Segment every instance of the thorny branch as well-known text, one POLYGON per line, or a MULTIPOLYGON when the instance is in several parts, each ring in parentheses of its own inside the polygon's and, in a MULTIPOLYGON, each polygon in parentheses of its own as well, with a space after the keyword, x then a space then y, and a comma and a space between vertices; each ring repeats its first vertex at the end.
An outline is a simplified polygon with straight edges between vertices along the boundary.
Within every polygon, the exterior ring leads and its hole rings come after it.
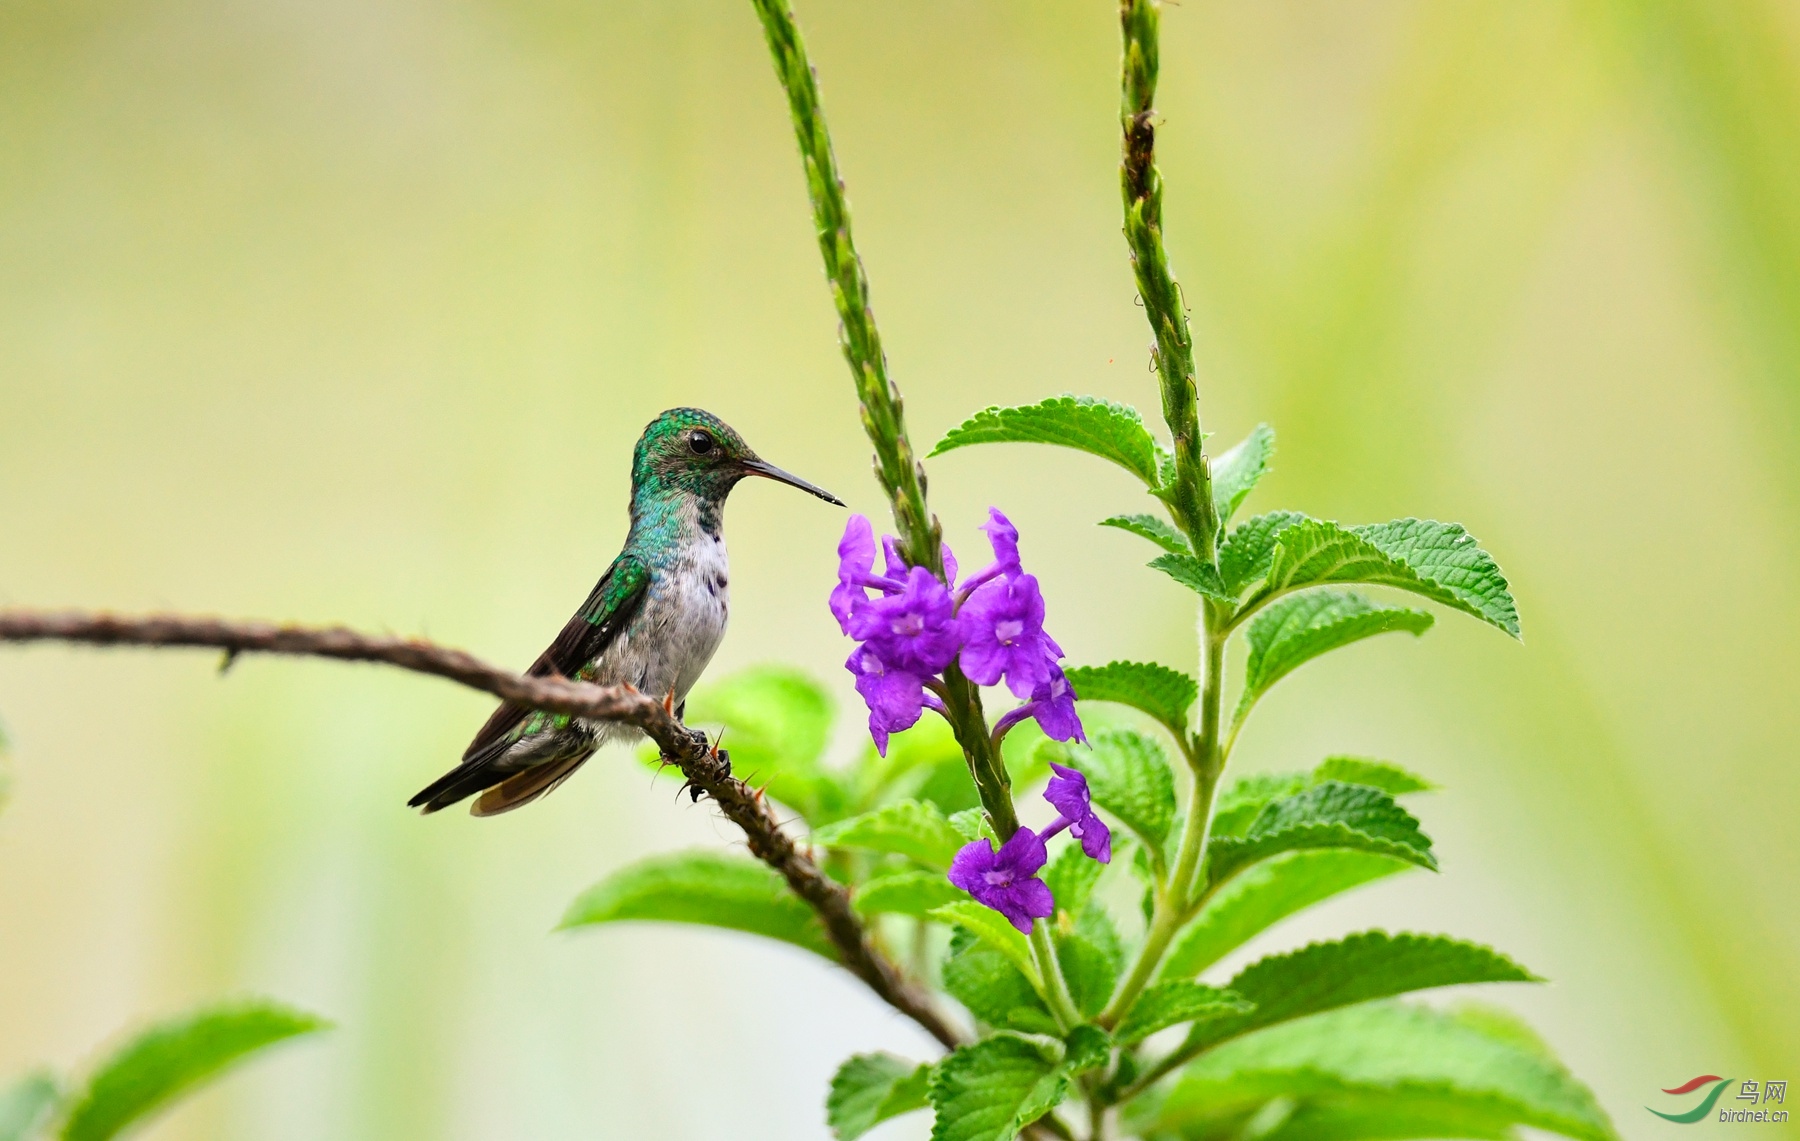
POLYGON ((685 728, 660 699, 626 686, 601 686, 554 677, 527 677, 493 666, 467 653, 422 640, 368 635, 343 627, 311 627, 174 615, 133 617, 94 612, 0 609, 0 642, 59 641, 94 645, 218 649, 233 657, 242 653, 267 653, 377 663, 444 678, 515 703, 550 712, 628 723, 642 730, 681 771, 693 787, 711 797, 727 817, 744 831, 750 852, 780 873, 794 892, 816 910, 845 967, 886 1002, 916 1022, 946 1047, 955 1048, 962 1040, 923 993, 872 943, 843 886, 829 878, 781 829, 779 821, 758 791, 730 775, 728 756, 685 728))

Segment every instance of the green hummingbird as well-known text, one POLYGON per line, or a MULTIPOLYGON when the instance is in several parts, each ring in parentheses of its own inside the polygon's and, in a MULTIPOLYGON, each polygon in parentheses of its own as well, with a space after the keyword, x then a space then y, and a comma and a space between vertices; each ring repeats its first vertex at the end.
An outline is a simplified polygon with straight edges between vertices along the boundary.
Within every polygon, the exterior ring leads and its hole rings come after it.
MULTIPOLYGON (((628 684, 673 703, 679 717, 685 698, 720 644, 728 617, 728 561, 722 530, 722 508, 732 488, 752 474, 777 480, 844 507, 832 494, 760 459, 734 430, 703 409, 675 408, 656 416, 638 439, 633 454, 629 533, 622 549, 577 612, 528 671, 532 676, 562 676, 603 685, 628 684)), ((561 784, 604 743, 638 736, 634 727, 542 712, 502 703, 476 735, 457 766, 414 796, 408 804, 429 814, 480 792, 470 811, 478 817, 500 814, 536 800, 561 784)))

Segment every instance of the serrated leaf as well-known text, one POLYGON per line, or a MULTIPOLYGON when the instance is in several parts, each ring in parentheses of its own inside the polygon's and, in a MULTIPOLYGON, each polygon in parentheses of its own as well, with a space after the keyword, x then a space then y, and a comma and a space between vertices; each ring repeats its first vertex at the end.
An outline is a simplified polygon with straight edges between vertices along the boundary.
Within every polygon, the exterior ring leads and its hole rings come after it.
POLYGON ((278 1042, 326 1028, 328 1024, 317 1017, 267 1002, 246 1002, 217 1007, 164 1022, 134 1038, 100 1064, 80 1090, 74 1094, 60 1134, 62 1141, 106 1141, 253 1053, 278 1042))
POLYGON ((1158 487, 1157 446, 1135 408, 1093 397, 1064 395, 1026 406, 1008 408, 988 407, 946 434, 929 453, 929 457, 972 444, 1000 442, 1030 442, 1052 444, 1079 449, 1112 461, 1141 478, 1149 487, 1158 487))
POLYGON ((1176 812, 1173 774, 1162 746, 1148 735, 1130 730, 1110 730, 1094 734, 1088 749, 1048 742, 1040 749, 1058 763, 1080 770, 1088 779, 1092 801, 1137 834, 1159 860, 1176 812))
POLYGON ((1173 554, 1192 555, 1192 549, 1187 540, 1174 526, 1159 517, 1147 514, 1114 515, 1102 521, 1100 525, 1121 529, 1147 539, 1173 554))
POLYGON ((1248 634, 1249 654, 1246 662, 1245 679, 1235 717, 1242 721, 1256 701, 1286 675, 1313 658, 1377 634, 1392 632, 1423 633, 1434 622, 1431 615, 1422 611, 1379 605, 1352 591, 1317 590, 1282 599, 1264 609, 1251 624, 1248 634))
POLYGON ((1281 532, 1308 519, 1302 512, 1278 511, 1253 517, 1229 532, 1218 550, 1219 575, 1226 592, 1234 599, 1241 597, 1247 588, 1264 579, 1269 571, 1277 539, 1281 532))
POLYGON ((21 1078, 0 1093, 0 1141, 24 1141, 36 1135, 39 1126, 45 1123, 59 1099, 59 1087, 53 1075, 47 1071, 39 1071, 21 1078))
POLYGON ((1069 1080, 1057 1060, 1046 1056, 1042 1045, 1014 1034, 1002 1033, 958 1049, 937 1065, 930 1087, 930 1100, 937 1113, 931 1141, 1013 1141, 1025 1127, 1055 1107, 1066 1094, 1069 1080))
POLYGON ((1276 1023, 1340 1007, 1418 990, 1471 983, 1542 981, 1510 958, 1486 946, 1436 935, 1398 934, 1372 930, 1332 942, 1315 943, 1294 952, 1267 957, 1245 968, 1227 984, 1229 989, 1256 1005, 1250 1012, 1197 1024, 1186 1042, 1189 1048, 1212 1045, 1276 1023))
POLYGON ((1228 1136, 1274 1098, 1293 1100, 1295 1112, 1267 1136, 1285 1141, 1311 1141, 1379 1137, 1514 1137, 1513 1126, 1528 1126, 1587 1141, 1616 1141, 1617 1134, 1590 1091, 1552 1058, 1448 1013, 1410 1004, 1383 1002, 1350 1007, 1264 1030, 1216 1048, 1187 1069, 1161 1105, 1154 1131, 1190 1137, 1228 1136), (1358 1120, 1375 1124, 1376 1132, 1354 1128, 1358 1120))
POLYGON ((1073 1028, 1065 1038, 1066 1055, 1063 1064, 1064 1071, 1071 1076, 1076 1076, 1104 1066, 1109 1061, 1113 1044, 1112 1037, 1099 1026, 1089 1023, 1084 1023, 1073 1028))
POLYGON ((1004 956, 1025 978, 1039 995, 1043 995, 1043 983, 1026 938, 1002 915, 970 899, 965 899, 933 909, 927 913, 928 918, 961 927, 1004 956))
POLYGON ((1113 991, 1124 963, 1124 947, 1111 920, 1101 907, 1093 906, 1084 909, 1068 930, 1057 932, 1054 940, 1060 969, 1077 1010, 1085 1017, 1094 1017, 1104 1008, 1113 991))
POLYGON ((578 896, 563 917, 558 929, 635 920, 688 923, 737 930, 786 942, 834 960, 839 957, 813 910, 792 893, 780 875, 759 861, 699 850, 648 857, 615 871, 578 896))
POLYGON ((872 878, 857 888, 852 897, 853 907, 862 915, 897 914, 921 916, 937 907, 965 898, 965 893, 950 883, 944 875, 933 872, 905 871, 872 878))
POLYGON ((1286 851, 1327 848, 1346 848, 1393 856, 1436 871, 1429 838, 1420 831, 1417 820, 1379 789, 1328 781, 1267 804, 1242 837, 1219 836, 1209 841, 1207 852, 1207 882, 1216 886, 1252 864, 1286 851))
POLYGON ((1105 866, 1087 857, 1079 844, 1064 844, 1050 861, 1042 876, 1055 901, 1058 913, 1074 917, 1082 914, 1105 866))
POLYGON ((810 839, 820 847, 893 853, 906 856, 931 869, 946 870, 959 849, 968 842, 948 821, 935 804, 913 800, 903 800, 815 830, 810 839))
POLYGON ((1154 984, 1142 993, 1117 1028, 1116 1036, 1122 1043, 1135 1043, 1166 1028, 1188 1022, 1203 1021, 1249 1013, 1254 1005, 1233 992, 1183 980, 1172 980, 1154 984))
POLYGON ((1354 532, 1457 599, 1451 604, 1519 638, 1520 632, 1519 616, 1508 583, 1493 557, 1459 524, 1409 518, 1354 527, 1354 532))
POLYGON ((874 1053, 853 1056, 841 1065, 832 1080, 826 1104, 828 1123, 838 1141, 852 1141, 887 1119, 927 1106, 931 1066, 902 1059, 886 1053, 874 1053))
POLYGON ((1238 874, 1207 900, 1199 914, 1178 934, 1164 962, 1160 976, 1167 979, 1192 978, 1279 921, 1321 901, 1358 886, 1405 870, 1415 865, 1392 857, 1359 851, 1326 849, 1288 852, 1255 865, 1238 874))
POLYGON ((966 1008, 975 1019, 992 1027, 1040 1033, 1057 1033, 1057 1023, 1038 993, 1007 957, 965 931, 957 930, 952 936, 951 951, 942 968, 943 989, 966 1008))
POLYGON ((1198 684, 1195 679, 1179 671, 1154 663, 1115 661, 1103 666, 1069 668, 1066 674, 1077 699, 1117 702, 1140 710, 1177 733, 1185 730, 1189 711, 1197 698, 1198 684))
POLYGON ((1316 585, 1362 583, 1388 586, 1412 592, 1478 617, 1517 637, 1519 632, 1517 612, 1506 583, 1493 559, 1459 526, 1411 519, 1348 529, 1323 520, 1307 520, 1284 529, 1278 534, 1266 581, 1272 596, 1316 585))
POLYGON ((948 822, 967 843, 985 837, 994 841, 998 847, 998 839, 988 823, 984 810, 977 808, 968 808, 954 813, 948 817, 948 822))
POLYGON ((1169 553, 1158 557, 1147 564, 1150 568, 1161 571, 1182 585, 1205 597, 1227 603, 1236 601, 1236 596, 1228 591, 1217 570, 1190 554, 1169 553))
POLYGON ((1395 796, 1436 790, 1436 786, 1422 777, 1392 763, 1371 758, 1346 755, 1335 755, 1326 758, 1313 772, 1313 782, 1320 783, 1330 780, 1378 788, 1395 796))
POLYGON ((1236 779, 1219 794, 1216 800, 1210 833, 1213 837, 1242 836, 1269 802, 1305 791, 1312 783, 1305 773, 1253 773, 1236 779))
POLYGON ((834 716, 834 704, 828 692, 811 675, 784 665, 765 665, 748 668, 696 689, 686 702, 685 721, 696 726, 721 726, 736 771, 767 787, 768 794, 815 825, 841 818, 850 808, 848 792, 834 774, 822 764, 834 716))
POLYGON ((1257 425, 1245 439, 1221 455, 1211 463, 1213 495, 1218 518, 1223 526, 1268 470, 1268 464, 1274 453, 1275 437, 1273 429, 1267 423, 1257 425))

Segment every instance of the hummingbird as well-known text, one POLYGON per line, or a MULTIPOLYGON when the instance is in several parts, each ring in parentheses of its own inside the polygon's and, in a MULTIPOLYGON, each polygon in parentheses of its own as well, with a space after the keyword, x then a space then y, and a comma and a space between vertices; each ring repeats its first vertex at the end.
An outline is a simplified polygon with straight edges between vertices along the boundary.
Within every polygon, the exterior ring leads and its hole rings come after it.
MULTIPOLYGON (((532 676, 559 676, 604 685, 625 684, 666 699, 679 718, 687 696, 721 642, 728 618, 728 564, 721 515, 729 492, 744 478, 757 475, 784 483, 844 507, 832 494, 759 458, 733 429, 711 413, 691 407, 664 411, 647 426, 634 447, 631 475, 630 528, 624 545, 577 612, 527 672, 532 676)), ((602 744, 638 737, 636 727, 537 711, 507 702, 498 707, 464 752, 461 762, 408 801, 427 815, 479 793, 470 811, 476 816, 494 816, 540 799, 570 777, 602 744)))

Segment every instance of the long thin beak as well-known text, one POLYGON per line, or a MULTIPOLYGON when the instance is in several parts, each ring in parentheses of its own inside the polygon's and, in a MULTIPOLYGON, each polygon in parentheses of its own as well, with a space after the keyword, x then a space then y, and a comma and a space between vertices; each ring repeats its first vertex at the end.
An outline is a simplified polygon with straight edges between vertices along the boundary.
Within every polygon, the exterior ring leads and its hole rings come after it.
POLYGON ((821 488, 758 458, 742 461, 742 466, 748 473, 772 479, 807 492, 840 507, 846 506, 841 500, 821 488))

